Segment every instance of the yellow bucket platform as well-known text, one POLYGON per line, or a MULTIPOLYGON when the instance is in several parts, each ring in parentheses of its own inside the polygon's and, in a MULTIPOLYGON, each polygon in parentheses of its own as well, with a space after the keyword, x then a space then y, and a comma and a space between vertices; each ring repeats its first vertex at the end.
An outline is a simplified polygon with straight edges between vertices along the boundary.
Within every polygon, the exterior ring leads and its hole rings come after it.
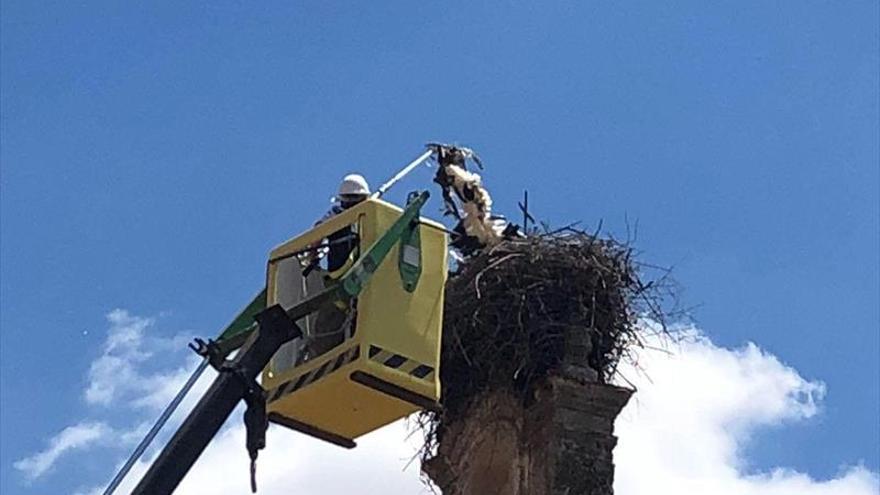
MULTIPOLYGON (((351 308, 338 345, 319 355, 311 356, 304 353, 310 339, 325 330, 316 328, 317 315, 313 314, 297 322, 306 336, 287 344, 279 350, 263 373, 262 384, 268 395, 268 413, 271 421, 345 447, 355 447, 354 439, 422 409, 436 407, 440 396, 439 369, 444 290, 447 274, 447 238, 443 225, 419 218, 417 245, 395 245, 375 272, 351 308), (420 265, 420 273, 414 286, 404 287, 401 260, 420 265)), ((360 253, 365 252, 401 215, 402 209, 378 199, 370 199, 335 216, 305 233, 280 245, 271 252, 267 276, 267 306, 279 304, 286 310, 332 283, 339 273, 327 273, 325 269, 305 270, 304 261, 298 254, 345 228, 356 234, 356 246, 347 265, 360 253)))

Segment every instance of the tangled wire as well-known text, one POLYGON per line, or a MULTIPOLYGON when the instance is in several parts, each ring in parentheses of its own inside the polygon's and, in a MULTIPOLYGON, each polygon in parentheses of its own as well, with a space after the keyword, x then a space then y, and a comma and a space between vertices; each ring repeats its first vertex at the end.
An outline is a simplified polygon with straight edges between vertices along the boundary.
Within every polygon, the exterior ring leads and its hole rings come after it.
POLYGON ((442 413, 424 412, 416 421, 427 436, 423 459, 429 458, 443 431, 444 423, 466 414, 469 404, 483 392, 504 389, 512 392, 528 406, 534 382, 552 373, 563 373, 566 365, 588 370, 595 381, 608 382, 615 378, 619 361, 632 357, 632 352, 642 345, 640 319, 647 318, 659 323, 664 331, 668 314, 663 303, 671 285, 665 273, 655 281, 643 282, 640 277, 640 265, 633 260, 633 250, 625 244, 568 228, 553 232, 505 241, 463 261, 447 283, 446 291, 441 365, 442 413))

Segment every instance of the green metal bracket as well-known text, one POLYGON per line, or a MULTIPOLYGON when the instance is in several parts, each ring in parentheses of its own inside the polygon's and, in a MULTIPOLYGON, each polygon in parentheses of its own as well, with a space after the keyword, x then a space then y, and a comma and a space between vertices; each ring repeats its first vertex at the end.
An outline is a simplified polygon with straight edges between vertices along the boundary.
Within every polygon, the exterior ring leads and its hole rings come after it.
POLYGON ((216 341, 233 341, 238 342, 236 348, 244 343, 247 337, 256 327, 254 316, 266 309, 267 291, 265 286, 253 299, 234 319, 221 333, 216 341))
POLYGON ((423 191, 413 198, 404 210, 402 214, 382 236, 374 242, 362 257, 358 259, 348 272, 341 279, 341 285, 346 293, 351 297, 356 297, 360 292, 370 277, 378 268, 395 244, 399 242, 404 233, 413 222, 417 222, 421 208, 426 202, 429 196, 428 191, 423 191))
MULTIPOLYGON (((422 271, 420 232, 420 224, 417 217, 411 223, 407 225, 401 236, 400 240, 398 266, 403 287, 407 292, 414 292, 417 286, 422 271)), ((409 202, 415 200, 418 196, 410 195, 409 202)))

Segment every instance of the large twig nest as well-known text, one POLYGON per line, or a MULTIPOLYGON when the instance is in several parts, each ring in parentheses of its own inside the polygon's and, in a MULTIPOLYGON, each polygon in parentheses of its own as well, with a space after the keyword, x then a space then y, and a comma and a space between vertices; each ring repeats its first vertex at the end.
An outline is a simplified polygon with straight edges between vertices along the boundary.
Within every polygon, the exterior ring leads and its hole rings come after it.
POLYGON ((596 381, 609 383, 615 375, 618 363, 641 343, 639 319, 647 316, 663 324, 664 313, 660 305, 660 282, 642 283, 630 246, 567 228, 561 232, 505 241, 463 261, 447 282, 441 363, 442 413, 422 413, 418 421, 428 437, 423 457, 430 457, 443 433, 444 426, 465 414, 474 399, 489 392, 507 391, 527 404, 531 399, 532 385, 552 373, 564 373, 566 367, 579 367, 596 381))

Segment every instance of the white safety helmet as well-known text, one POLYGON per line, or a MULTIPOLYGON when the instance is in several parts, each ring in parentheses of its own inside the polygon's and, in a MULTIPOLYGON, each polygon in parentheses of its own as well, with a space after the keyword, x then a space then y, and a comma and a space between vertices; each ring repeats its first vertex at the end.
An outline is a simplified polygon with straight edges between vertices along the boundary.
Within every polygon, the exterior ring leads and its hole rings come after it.
POLYGON ((339 187, 337 197, 340 199, 351 197, 357 197, 368 196, 370 192, 369 186, 365 178, 359 174, 349 174, 344 177, 339 187))

